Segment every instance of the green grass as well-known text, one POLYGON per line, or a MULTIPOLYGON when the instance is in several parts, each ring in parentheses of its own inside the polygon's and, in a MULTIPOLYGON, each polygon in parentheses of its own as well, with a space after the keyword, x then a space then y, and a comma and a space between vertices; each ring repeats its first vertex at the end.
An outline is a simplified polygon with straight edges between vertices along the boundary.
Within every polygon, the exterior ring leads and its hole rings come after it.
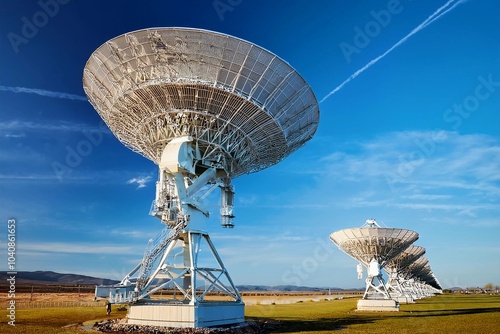
MULTIPOLYGON (((100 333, 98 332, 81 330, 78 326, 88 321, 89 325, 93 325, 95 321, 107 318, 105 309, 102 307, 71 307, 49 308, 20 309, 16 310, 16 317, 15 326, 8 325, 9 320, 6 310, 0 310, 0 316, 2 320, 0 324, 0 333, 5 334, 59 334, 92 333, 100 333)), ((112 317, 124 317, 127 311, 118 311, 113 308, 112 317)))
MULTIPOLYGON (((278 305, 252 305, 245 308, 247 319, 261 322, 266 321, 272 324, 270 333, 298 333, 302 334, 315 333, 385 333, 418 333, 432 334, 437 333, 500 333, 500 296, 480 295, 443 295, 419 301, 415 304, 401 305, 400 312, 355 312, 357 298, 339 300, 278 305)), ((75 324, 84 324, 92 325, 95 321, 107 318, 103 307, 66 307, 60 308, 16 309, 16 327, 9 326, 6 309, 0 311, 0 333, 5 334, 53 334, 97 333, 93 331, 85 331, 75 324)), ((113 318, 125 316, 126 311, 119 311, 114 306, 112 314, 113 318)))
POLYGON ((246 308, 246 314, 250 317, 259 321, 268 321, 279 326, 270 332, 275 333, 299 333, 303 334, 314 333, 406 333, 410 334, 423 333, 427 334, 438 333, 500 333, 500 296, 478 295, 443 295, 419 301, 415 304, 401 305, 400 312, 355 312, 357 299, 349 299, 329 301, 301 303, 292 305, 266 305, 250 306, 246 308))

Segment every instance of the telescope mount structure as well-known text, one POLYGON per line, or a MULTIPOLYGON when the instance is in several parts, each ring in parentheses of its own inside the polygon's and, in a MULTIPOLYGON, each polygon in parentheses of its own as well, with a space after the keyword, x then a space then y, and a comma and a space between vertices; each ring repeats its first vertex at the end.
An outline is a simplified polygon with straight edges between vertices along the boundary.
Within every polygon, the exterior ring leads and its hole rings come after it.
POLYGON ((203 200, 218 187, 221 193, 220 215, 222 227, 234 227, 234 190, 230 180, 240 175, 256 172, 278 163, 307 142, 316 131, 319 120, 319 107, 311 88, 290 65, 269 51, 239 38, 206 30, 186 28, 151 28, 127 33, 107 41, 91 55, 84 69, 83 86, 90 102, 119 141, 156 164, 159 170, 156 192, 150 213, 161 221, 165 228, 149 244, 142 261, 117 285, 96 287, 96 297, 107 297, 111 303, 131 303, 126 321, 132 324, 177 327, 204 327, 239 323, 244 321, 244 306, 242 299, 207 232, 192 227, 192 223, 204 221, 209 217, 209 211, 204 207, 203 200), (151 297, 158 292, 166 295, 160 300, 151 297))
POLYGON ((425 248, 415 245, 411 245, 387 264, 384 268, 388 275, 388 280, 386 284, 387 289, 393 299, 400 303, 413 303, 414 299, 410 290, 404 287, 408 284, 402 276, 401 272, 426 253, 425 248))
POLYGON ((400 276, 403 281, 403 287, 411 294, 413 299, 419 299, 432 296, 438 293, 442 293, 442 287, 433 273, 429 264, 428 259, 423 256, 421 256, 408 266, 400 271, 400 276))
MULTIPOLYGON (((330 235, 330 240, 334 243, 344 252, 355 259, 367 269, 366 288, 362 299, 358 301, 357 309, 369 311, 399 311, 399 305, 391 296, 385 284, 382 274, 382 269, 393 259, 418 239, 418 234, 410 230, 390 228, 381 228, 374 219, 368 219, 361 228, 354 228, 337 231, 330 235)), ((362 278, 362 267, 358 265, 358 278, 362 278)))

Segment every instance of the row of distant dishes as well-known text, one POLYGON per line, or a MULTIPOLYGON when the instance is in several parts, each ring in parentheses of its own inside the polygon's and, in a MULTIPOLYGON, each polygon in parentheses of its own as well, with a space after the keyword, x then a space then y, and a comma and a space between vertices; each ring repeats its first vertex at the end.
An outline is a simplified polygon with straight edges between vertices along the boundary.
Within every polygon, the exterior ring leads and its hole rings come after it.
MULTIPOLYGON (((387 272, 388 278, 385 288, 390 298, 408 295, 414 298, 420 298, 442 292, 442 287, 430 267, 428 259, 423 256, 426 252, 425 248, 413 244, 419 237, 417 232, 405 229, 380 227, 374 219, 368 219, 361 228, 342 229, 331 234, 330 239, 344 252, 359 262, 358 269, 358 278, 362 278, 363 265, 368 271, 367 284, 367 293, 372 282, 376 277, 383 282, 381 269, 387 272), (414 292, 418 290, 420 295, 414 292)), ((368 294, 363 297, 368 299, 381 297, 368 294)), ((378 289, 376 294, 384 296, 378 289)))

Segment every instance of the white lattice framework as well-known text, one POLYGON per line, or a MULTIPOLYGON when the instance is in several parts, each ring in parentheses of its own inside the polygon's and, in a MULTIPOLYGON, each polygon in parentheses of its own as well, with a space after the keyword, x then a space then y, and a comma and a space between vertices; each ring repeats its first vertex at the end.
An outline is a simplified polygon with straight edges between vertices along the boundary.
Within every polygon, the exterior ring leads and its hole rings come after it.
POLYGON ((406 297, 410 302, 412 298, 410 291, 408 291, 403 287, 405 279, 401 275, 401 271, 409 266, 419 258, 426 252, 425 248, 415 245, 411 245, 397 256, 390 261, 384 268, 388 275, 388 280, 386 285, 389 292, 393 297, 406 297))
POLYGON ((304 144, 316 131, 319 119, 319 110, 316 98, 307 83, 290 65, 272 53, 249 42, 227 35, 199 29, 179 28, 153 28, 128 33, 112 39, 100 46, 92 55, 85 66, 83 81, 84 89, 92 104, 117 138, 129 148, 158 164, 163 149, 172 138, 183 136, 194 137, 194 145, 201 155, 197 164, 224 169, 230 178, 246 173, 258 171, 277 163, 304 144))
POLYGON ((434 277, 430 268, 429 262, 427 258, 423 256, 420 256, 412 263, 398 272, 402 288, 406 293, 410 294, 413 299, 420 299, 440 292, 440 288, 434 287, 434 282, 430 279, 434 277))
MULTIPOLYGON (((429 263, 428 259, 422 256, 409 266, 402 271, 403 276, 409 281, 413 283, 414 286, 418 286, 419 288, 417 292, 419 298, 437 293, 441 293, 442 289, 441 285, 432 271, 431 267, 429 263)), ((415 291, 415 288, 412 289, 415 291)))

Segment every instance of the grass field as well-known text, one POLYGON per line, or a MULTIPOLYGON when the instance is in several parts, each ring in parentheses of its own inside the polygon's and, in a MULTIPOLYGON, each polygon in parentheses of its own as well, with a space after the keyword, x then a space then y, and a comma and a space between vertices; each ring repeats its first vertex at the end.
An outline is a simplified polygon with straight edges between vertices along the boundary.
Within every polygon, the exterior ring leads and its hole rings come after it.
MULTIPOLYGON (((271 333, 403 333, 500 333, 500 295, 465 295, 449 294, 418 301, 417 304, 401 305, 400 312, 379 313, 355 311, 357 298, 349 298, 338 300, 269 305, 250 305, 245 308, 247 319, 251 321, 268 322, 271 333)), ((85 324, 89 328, 95 321, 107 318, 103 307, 63 307, 53 308, 16 309, 16 327, 8 325, 7 309, 2 308, 1 313, 0 333, 33 334, 39 333, 52 334, 97 333, 91 330, 83 330, 80 325, 85 324)), ((115 305, 111 317, 120 318, 126 316, 126 311, 118 311, 115 305)))
POLYGON ((267 319, 272 323, 278 324, 275 333, 411 333, 500 333, 500 296, 480 295, 442 295, 419 301, 415 304, 401 305, 400 312, 355 312, 357 298, 311 303, 299 303, 291 305, 274 305, 250 306, 246 308, 246 315, 251 319, 267 319))

